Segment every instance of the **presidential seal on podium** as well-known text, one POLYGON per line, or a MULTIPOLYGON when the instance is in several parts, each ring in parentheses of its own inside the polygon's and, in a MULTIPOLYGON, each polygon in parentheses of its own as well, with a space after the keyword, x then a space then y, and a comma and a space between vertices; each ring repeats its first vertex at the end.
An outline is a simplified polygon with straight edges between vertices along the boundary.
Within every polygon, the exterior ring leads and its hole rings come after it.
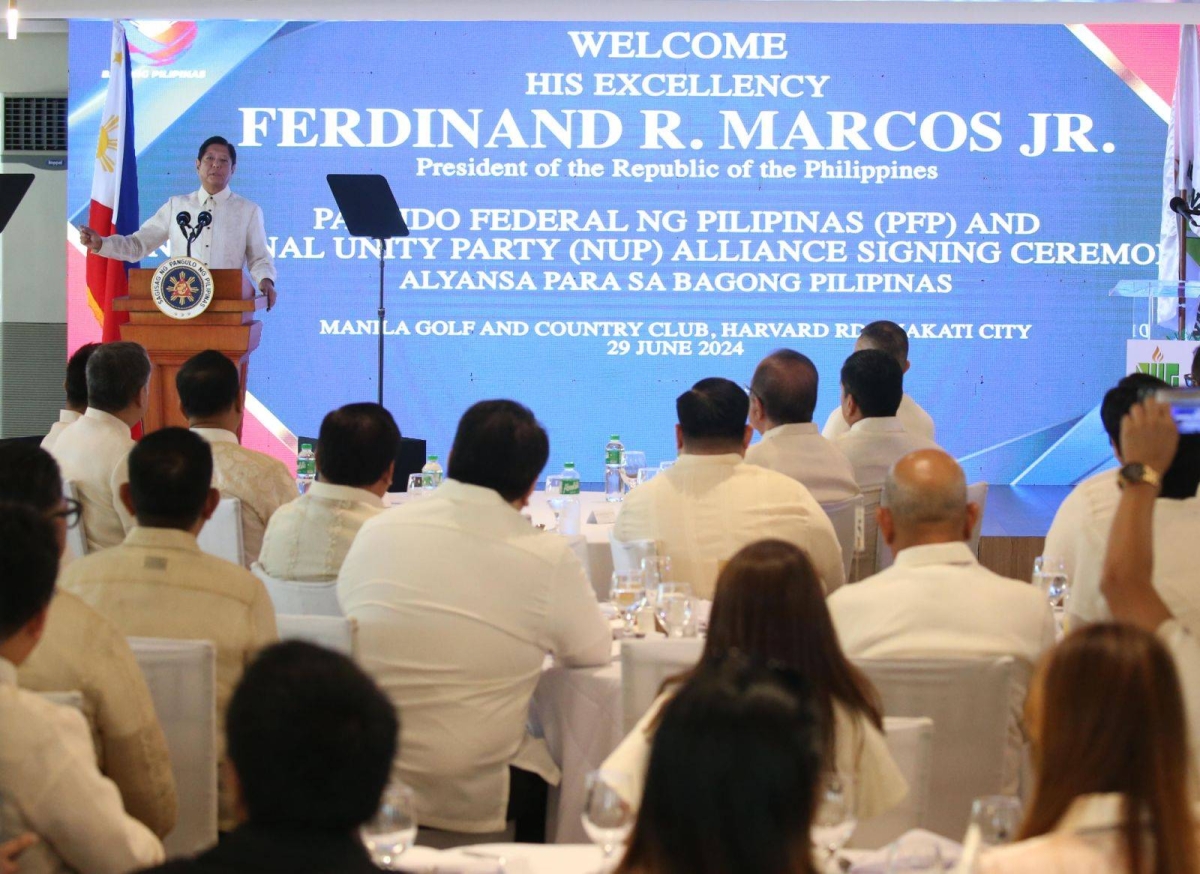
POLYGON ((205 312, 214 297, 214 282, 209 268, 199 260, 189 257, 173 257, 162 263, 154 273, 151 283, 151 295, 159 311, 172 318, 183 320, 194 318, 205 312))

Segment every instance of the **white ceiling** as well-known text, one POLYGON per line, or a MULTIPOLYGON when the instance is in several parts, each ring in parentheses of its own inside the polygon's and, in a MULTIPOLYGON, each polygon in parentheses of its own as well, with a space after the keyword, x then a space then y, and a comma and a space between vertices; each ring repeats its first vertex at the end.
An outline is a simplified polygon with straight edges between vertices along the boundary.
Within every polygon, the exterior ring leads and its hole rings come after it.
POLYGON ((18 0, 23 20, 40 19, 177 18, 181 16, 206 19, 371 20, 577 20, 812 21, 1030 23, 1200 23, 1200 0, 1163 0, 1156 2, 1065 0, 1008 0, 1002 3, 985 0, 601 0, 390 0, 211 0, 183 3, 178 0, 18 0))

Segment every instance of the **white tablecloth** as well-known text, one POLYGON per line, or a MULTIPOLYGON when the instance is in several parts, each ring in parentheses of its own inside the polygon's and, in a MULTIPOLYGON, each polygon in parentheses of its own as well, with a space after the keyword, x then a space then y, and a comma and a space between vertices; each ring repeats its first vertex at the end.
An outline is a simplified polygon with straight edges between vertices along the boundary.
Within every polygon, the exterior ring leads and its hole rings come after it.
POLYGON ((584 778, 589 771, 597 769, 622 739, 621 670, 619 660, 605 667, 569 669, 555 666, 544 671, 531 702, 531 721, 534 731, 545 737, 552 756, 563 772, 558 790, 551 792, 546 838, 549 843, 582 843, 588 840, 581 823, 584 792, 584 778))
POLYGON ((578 846, 573 845, 547 846, 524 844, 484 844, 449 850, 435 850, 424 847, 413 847, 400 858, 400 869, 415 874, 595 874, 600 868, 602 857, 600 849, 594 845, 578 846))

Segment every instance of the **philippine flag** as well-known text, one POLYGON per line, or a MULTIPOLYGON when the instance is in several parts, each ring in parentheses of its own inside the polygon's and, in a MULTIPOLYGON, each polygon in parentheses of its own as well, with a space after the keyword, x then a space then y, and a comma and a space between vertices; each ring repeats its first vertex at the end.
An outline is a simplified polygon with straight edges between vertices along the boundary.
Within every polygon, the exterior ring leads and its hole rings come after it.
MULTIPOLYGON (((133 234, 140 226, 136 160, 131 65, 125 32, 121 23, 114 21, 111 41, 109 81, 96 154, 88 224, 100 236, 133 234)), ((127 320, 127 314, 112 311, 112 299, 128 294, 127 271, 136 265, 105 258, 89 251, 86 261, 86 275, 89 303, 102 325, 102 342, 119 340, 119 325, 127 320)))

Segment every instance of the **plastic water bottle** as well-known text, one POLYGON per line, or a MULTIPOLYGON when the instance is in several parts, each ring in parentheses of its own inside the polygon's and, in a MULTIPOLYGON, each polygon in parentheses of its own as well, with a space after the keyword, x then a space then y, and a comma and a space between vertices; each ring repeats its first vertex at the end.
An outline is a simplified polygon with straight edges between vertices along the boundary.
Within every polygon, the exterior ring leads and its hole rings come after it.
POLYGON ((429 455, 426 463, 422 469, 422 487, 425 489, 432 489, 440 485, 444 477, 444 472, 438 461, 438 455, 429 455))
POLYGON ((561 495, 565 497, 572 496, 577 500, 580 493, 580 478, 573 462, 566 462, 561 475, 562 484, 561 495))
POLYGON ((303 443, 297 456, 297 485, 300 494, 305 494, 316 477, 316 468, 315 455, 311 444, 303 443))
POLYGON ((623 498, 623 486, 621 476, 621 469, 624 463, 624 447, 620 440, 619 435, 613 434, 605 448, 605 499, 609 502, 620 502, 623 498))
POLYGON ((578 473, 573 462, 566 462, 561 475, 561 491, 558 498, 561 503, 558 528, 559 533, 566 535, 576 535, 580 534, 581 518, 580 493, 580 481, 578 473))

